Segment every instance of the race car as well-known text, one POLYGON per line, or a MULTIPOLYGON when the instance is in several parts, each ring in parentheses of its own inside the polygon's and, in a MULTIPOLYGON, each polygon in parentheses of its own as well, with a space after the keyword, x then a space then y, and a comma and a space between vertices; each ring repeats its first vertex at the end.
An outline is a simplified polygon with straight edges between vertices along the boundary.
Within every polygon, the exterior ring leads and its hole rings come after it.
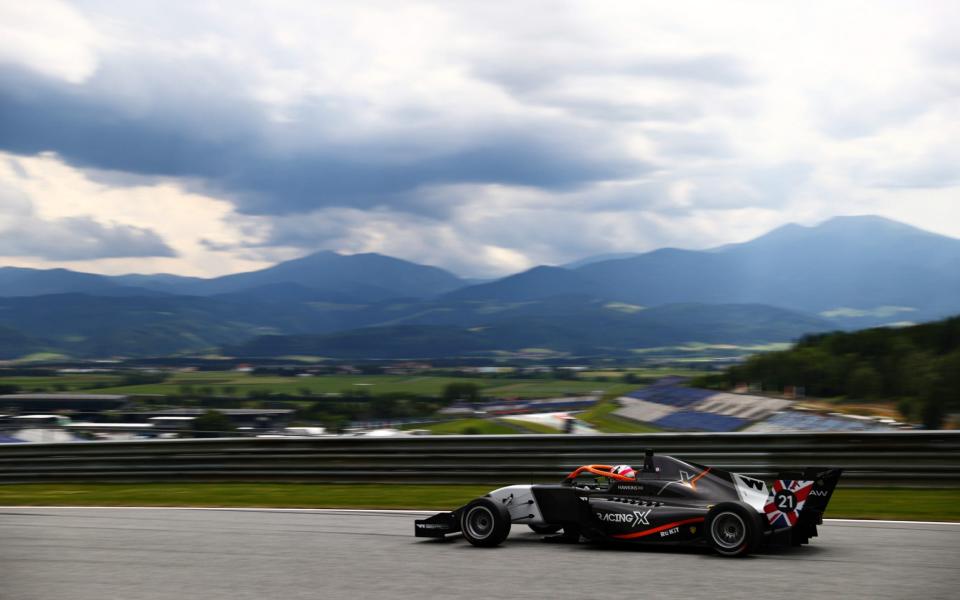
POLYGON ((816 536, 819 523, 841 475, 841 469, 814 467, 795 472, 780 472, 770 488, 763 480, 666 456, 658 456, 647 450, 642 467, 626 465, 588 465, 577 468, 558 484, 512 485, 495 490, 452 511, 440 513, 415 522, 415 536, 440 538, 459 533, 476 547, 496 547, 508 537, 513 523, 528 525, 533 531, 547 536, 544 541, 576 543, 582 539, 595 542, 708 546, 722 556, 743 557, 768 545, 803 545, 816 536))

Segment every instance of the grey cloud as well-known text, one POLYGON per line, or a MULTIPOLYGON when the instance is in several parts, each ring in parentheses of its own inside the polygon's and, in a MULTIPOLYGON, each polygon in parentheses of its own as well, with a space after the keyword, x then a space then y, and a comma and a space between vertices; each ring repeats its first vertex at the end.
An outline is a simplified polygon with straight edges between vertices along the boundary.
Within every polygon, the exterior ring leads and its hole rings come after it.
POLYGON ((542 90, 572 77, 616 76, 655 79, 684 83, 692 83, 724 87, 740 87, 754 82, 754 77, 744 63, 738 57, 722 54, 705 54, 694 56, 661 56, 638 58, 609 58, 597 56, 582 56, 574 58, 569 53, 543 56, 526 55, 521 58, 497 56, 476 63, 472 68, 476 74, 515 93, 524 95, 542 90))
POLYGON ((45 221, 37 219, 19 223, 15 228, 0 231, 0 256, 24 256, 67 261, 127 257, 172 257, 177 255, 157 233, 149 229, 125 225, 104 225, 86 217, 74 217, 45 221))
POLYGON ((683 157, 701 157, 720 158, 734 155, 735 151, 732 144, 727 135, 719 131, 699 131, 687 129, 662 129, 648 131, 648 135, 654 140, 662 153, 668 156, 683 157))
POLYGON ((29 179, 30 177, 26 170, 23 167, 18 160, 12 158, 8 160, 8 164, 16 176, 22 179, 29 179))
POLYGON ((348 253, 375 251, 427 264, 434 264, 465 276, 482 277, 503 275, 524 267, 513 264, 498 264, 494 258, 483 254, 486 247, 506 248, 527 259, 530 264, 556 264, 603 252, 647 250, 669 239, 656 220, 642 211, 628 209, 607 213, 595 211, 592 206, 585 206, 580 210, 554 209, 522 210, 505 214, 490 214, 480 219, 460 215, 443 221, 383 210, 373 211, 345 211, 341 209, 324 209, 308 215, 271 218, 269 235, 258 243, 247 242, 254 248, 277 246, 295 247, 307 251, 331 249, 348 253))
POLYGON ((677 123, 695 120, 705 113, 700 107, 690 103, 655 103, 620 101, 604 99, 569 98, 556 94, 538 94, 534 99, 538 103, 564 109, 574 116, 602 121, 617 122, 642 122, 653 123, 658 122, 677 123))
POLYGON ((663 57, 637 60, 626 65, 625 71, 635 76, 659 78, 701 83, 713 85, 738 87, 752 83, 755 79, 741 60, 733 56, 717 54, 706 54, 692 57, 663 57))
POLYGON ((957 170, 957 162, 941 157, 936 157, 927 162, 906 164, 890 170, 884 173, 875 175, 874 187, 890 189, 933 189, 950 188, 960 186, 960 174, 957 170))
POLYGON ((326 206, 366 207, 403 202, 407 195, 423 186, 451 183, 493 183, 561 190, 638 171, 645 167, 622 152, 606 133, 545 118, 494 120, 464 130, 447 131, 441 123, 408 130, 346 138, 327 134, 352 118, 334 103, 318 97, 293 111, 294 123, 273 123, 261 107, 245 99, 240 83, 209 66, 192 65, 173 76, 176 66, 160 60, 155 64, 106 63, 93 79, 80 87, 48 80, 24 71, 8 68, 0 72, 0 148, 23 155, 52 150, 73 165, 152 176, 188 178, 196 186, 231 198, 242 213, 279 214, 303 212, 326 206))
POLYGON ((14 256, 33 257, 51 260, 79 260, 126 257, 172 257, 177 255, 157 233, 149 229, 127 225, 115 224, 105 225, 87 217, 73 217, 53 219, 43 219, 35 214, 30 200, 16 190, 0 186, 0 256, 14 256))

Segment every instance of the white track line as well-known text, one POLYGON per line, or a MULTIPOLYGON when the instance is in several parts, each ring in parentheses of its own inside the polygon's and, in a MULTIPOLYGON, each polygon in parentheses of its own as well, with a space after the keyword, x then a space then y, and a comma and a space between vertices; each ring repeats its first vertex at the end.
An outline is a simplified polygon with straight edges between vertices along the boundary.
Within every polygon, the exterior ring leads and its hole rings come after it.
MULTIPOLYGON (((127 510, 229 511, 262 512, 328 513, 332 512, 380 514, 386 513, 420 515, 418 514, 433 514, 444 511, 430 510, 373 509, 303 508, 272 508, 218 507, 175 507, 153 506, 0 506, 0 510, 14 509, 19 510, 26 509, 31 510, 68 509, 127 510)), ((960 526, 960 522, 916 521, 900 520, 847 519, 824 519, 824 523, 861 523, 947 525, 960 526)))
POLYGON ((940 525, 960 525, 960 522, 948 522, 926 521, 887 520, 859 519, 824 519, 824 523, 867 523, 890 524, 917 524, 940 525))

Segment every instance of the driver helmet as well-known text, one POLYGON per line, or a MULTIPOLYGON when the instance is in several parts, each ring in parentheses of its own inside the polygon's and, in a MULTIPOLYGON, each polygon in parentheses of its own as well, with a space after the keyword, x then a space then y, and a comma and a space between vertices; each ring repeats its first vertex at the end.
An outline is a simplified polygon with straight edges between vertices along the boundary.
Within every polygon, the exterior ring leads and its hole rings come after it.
POLYGON ((627 477, 635 478, 636 474, 635 470, 629 465, 617 465, 610 471, 615 474, 627 477))

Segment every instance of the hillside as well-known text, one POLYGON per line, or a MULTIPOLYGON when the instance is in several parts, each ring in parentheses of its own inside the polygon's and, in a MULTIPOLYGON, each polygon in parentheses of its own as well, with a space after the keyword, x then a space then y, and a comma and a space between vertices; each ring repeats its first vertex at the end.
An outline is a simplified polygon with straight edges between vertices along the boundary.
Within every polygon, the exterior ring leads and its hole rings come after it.
MULTIPOLYGON (((960 241, 877 217, 842 217, 811 227, 787 225, 747 242, 701 251, 666 248, 636 255, 595 256, 571 264, 574 268, 540 266, 493 281, 471 283, 441 269, 376 254, 344 255, 323 251, 258 270, 209 279, 164 274, 108 276, 53 269, 0 268, 0 327, 6 328, 3 356, 15 357, 43 350, 80 357, 133 356, 205 352, 222 346, 237 347, 261 335, 321 337, 343 331, 360 340, 368 336, 355 331, 386 327, 439 328, 415 336, 433 338, 438 347, 457 347, 463 352, 517 351, 528 347, 581 355, 620 354, 636 349, 696 342, 728 344, 789 341, 806 333, 931 320, 960 312, 960 241), (450 333, 483 329, 483 336, 450 333)), ((368 343, 370 353, 382 351, 374 343, 368 343)))
POLYGON ((671 305, 636 311, 624 311, 618 307, 591 301, 582 301, 562 307, 553 302, 528 304, 519 311, 505 310, 495 315, 477 316, 467 325, 424 323, 430 319, 419 318, 417 323, 364 328, 321 335, 262 336, 243 344, 228 346, 223 353, 238 356, 274 357, 288 355, 308 355, 341 358, 428 358, 522 352, 531 349, 575 356, 626 355, 643 348, 691 343, 753 344, 793 339, 807 331, 828 329, 828 322, 782 309, 758 305, 671 305))
POLYGON ((115 280, 108 276, 71 271, 66 269, 41 269, 10 267, 0 267, 0 297, 25 297, 50 294, 69 293, 82 293, 102 295, 129 295, 138 293, 148 295, 154 292, 126 284, 127 282, 115 280))
POLYGON ((267 285, 293 283, 309 288, 368 302, 397 297, 429 298, 453 290, 463 285, 460 279, 448 272, 438 268, 419 264, 373 253, 349 255, 342 255, 332 252, 319 252, 258 271, 229 275, 193 284, 191 288, 193 293, 214 294, 235 292, 267 285))
MULTIPOLYGON (((811 313, 822 313, 842 327, 855 328, 904 320, 919 321, 942 317, 960 310, 960 241, 882 218, 866 216, 862 217, 839 217, 813 227, 787 225, 753 240, 706 251, 667 248, 627 258, 590 262, 574 269, 550 268, 549 284, 552 289, 585 290, 596 297, 648 306, 688 302, 711 303, 761 303, 811 313)), ((458 298, 517 301, 542 298, 541 285, 545 272, 539 268, 485 285, 462 288, 453 293, 458 298)))
POLYGON ((938 427, 946 413, 960 409, 960 317, 954 317, 947 320, 904 328, 878 328, 849 333, 842 332, 807 336, 791 350, 754 356, 743 365, 732 368, 719 379, 726 385, 731 386, 743 382, 761 384, 765 389, 780 390, 787 386, 803 386, 809 396, 842 398, 849 400, 896 401, 904 416, 921 419, 929 427, 938 427))
POLYGON ((0 297, 16 297, 54 294, 79 293, 103 296, 154 296, 160 294, 202 296, 225 294, 242 294, 249 290, 262 297, 264 289, 272 289, 272 300, 283 301, 290 299, 287 294, 295 285, 298 289, 292 299, 303 297, 302 289, 309 290, 316 299, 365 303, 394 298, 430 298, 466 285, 459 278, 444 270, 378 254, 343 255, 332 252, 319 252, 256 271, 233 274, 209 279, 164 274, 146 275, 138 274, 111 276, 83 273, 62 269, 0 268, 0 297))
POLYGON ((8 333, 0 342, 7 358, 15 358, 41 349, 79 357, 146 356, 208 351, 226 343, 236 343, 260 334, 284 332, 326 331, 336 327, 339 312, 314 308, 309 304, 278 304, 253 301, 249 298, 236 299, 181 296, 100 297, 82 294, 58 294, 25 298, 0 298, 0 328, 8 333))

